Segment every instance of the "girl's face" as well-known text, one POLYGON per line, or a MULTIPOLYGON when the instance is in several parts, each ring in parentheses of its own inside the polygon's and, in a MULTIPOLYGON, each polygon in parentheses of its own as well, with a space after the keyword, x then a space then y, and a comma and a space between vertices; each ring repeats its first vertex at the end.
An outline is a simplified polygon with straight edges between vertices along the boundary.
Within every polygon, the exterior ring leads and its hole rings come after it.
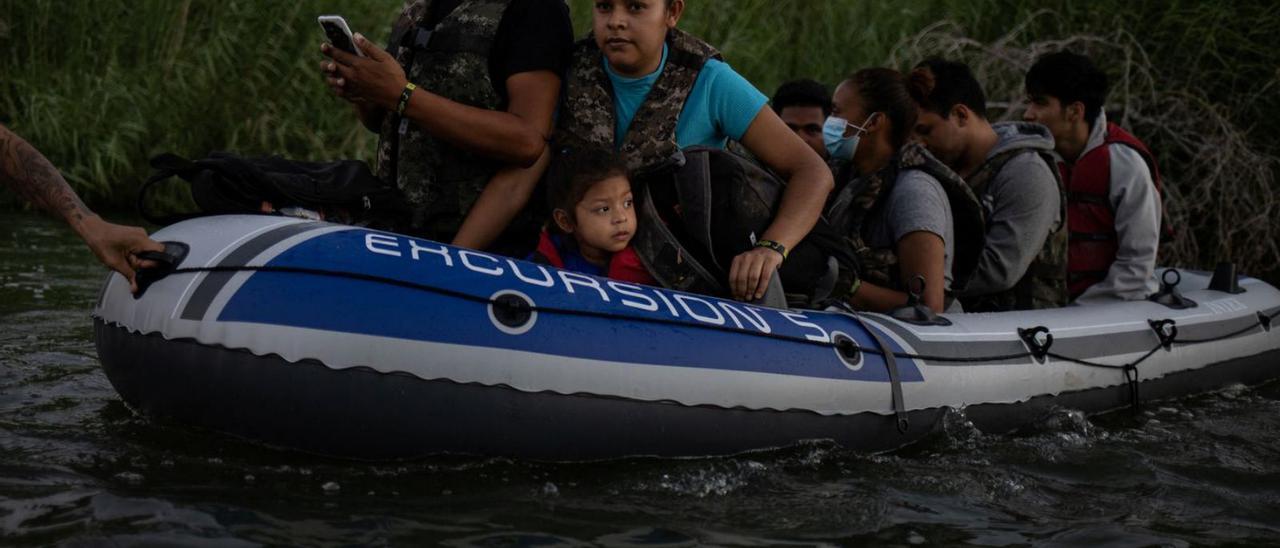
POLYGON ((584 258, 596 264, 604 264, 612 253, 620 252, 628 245, 636 230, 637 223, 633 208, 633 198, 629 182, 626 177, 614 175, 592 185, 576 205, 571 216, 561 209, 554 211, 555 220, 562 230, 574 237, 584 258))
POLYGON ((661 61, 663 44, 668 30, 675 27, 684 9, 684 0, 673 0, 669 7, 668 0, 596 0, 593 12, 593 33, 598 46, 604 54, 614 72, 626 77, 641 77, 656 71, 661 61))

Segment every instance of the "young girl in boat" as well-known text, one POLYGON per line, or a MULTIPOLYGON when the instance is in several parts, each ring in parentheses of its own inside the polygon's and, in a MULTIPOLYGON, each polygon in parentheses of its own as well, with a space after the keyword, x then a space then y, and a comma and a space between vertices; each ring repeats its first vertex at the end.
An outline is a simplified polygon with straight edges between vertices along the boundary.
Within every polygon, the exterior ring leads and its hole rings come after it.
POLYGON ((552 219, 541 235, 536 250, 531 257, 532 261, 627 282, 656 285, 629 244, 636 232, 637 224, 632 192, 625 161, 608 150, 579 149, 558 153, 550 169, 548 190, 552 219))
POLYGON ((718 52, 706 43, 675 28, 685 9, 685 0, 597 0, 594 5, 591 35, 577 43, 566 80, 565 101, 560 110, 555 139, 558 144, 583 143, 620 152, 627 158, 629 171, 638 179, 670 167, 682 148, 701 145, 723 148, 730 139, 740 142, 759 160, 788 182, 774 221, 756 239, 755 247, 735 257, 728 270, 728 284, 734 297, 745 301, 762 297, 774 273, 787 255, 814 227, 833 184, 827 165, 767 107, 767 98, 719 58, 718 52))

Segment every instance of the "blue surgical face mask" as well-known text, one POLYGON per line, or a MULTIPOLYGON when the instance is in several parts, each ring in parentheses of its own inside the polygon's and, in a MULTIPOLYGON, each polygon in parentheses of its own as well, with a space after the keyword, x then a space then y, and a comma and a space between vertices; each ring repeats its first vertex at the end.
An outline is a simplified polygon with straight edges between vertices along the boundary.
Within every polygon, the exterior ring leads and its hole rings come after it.
POLYGON ((876 113, 872 113, 861 126, 855 125, 842 118, 834 116, 829 116, 824 124, 823 133, 824 143, 831 158, 835 160, 852 160, 861 136, 867 131, 866 127, 876 113), (847 126, 855 129, 853 135, 846 137, 845 135, 847 126))

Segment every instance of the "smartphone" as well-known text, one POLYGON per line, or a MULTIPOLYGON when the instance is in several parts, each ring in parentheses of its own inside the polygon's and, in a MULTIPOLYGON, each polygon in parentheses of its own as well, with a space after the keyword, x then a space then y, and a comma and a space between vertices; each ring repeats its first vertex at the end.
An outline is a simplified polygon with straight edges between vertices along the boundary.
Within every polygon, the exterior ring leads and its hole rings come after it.
POLYGON ((335 47, 349 53, 364 57, 364 54, 355 46, 353 34, 348 25, 343 17, 336 15, 323 15, 318 17, 318 21, 327 37, 330 44, 335 47))

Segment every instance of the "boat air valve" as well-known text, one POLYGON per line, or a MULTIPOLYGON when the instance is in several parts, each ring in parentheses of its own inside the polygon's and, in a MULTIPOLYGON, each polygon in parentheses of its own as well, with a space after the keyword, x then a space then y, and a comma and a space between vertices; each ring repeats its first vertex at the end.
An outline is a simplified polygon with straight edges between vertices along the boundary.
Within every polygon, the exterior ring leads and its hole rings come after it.
POLYGON ((921 298, 926 288, 925 277, 917 275, 908 284, 908 299, 906 305, 892 310, 888 315, 896 320, 916 325, 929 326, 948 326, 952 325, 951 321, 937 314, 921 302, 921 298))
POLYGON ((1172 309, 1179 310, 1196 307, 1197 303, 1181 295, 1176 288, 1181 280, 1181 273, 1176 269, 1171 268, 1164 271, 1161 277, 1161 288, 1156 294, 1149 296, 1149 300, 1165 306, 1172 309))
POLYGON ((837 355, 844 365, 853 371, 857 371, 861 369, 863 365, 863 359, 861 350, 855 341, 845 333, 839 332, 833 332, 831 336, 834 347, 837 355))
POLYGON ((1166 350, 1170 350, 1173 343, 1177 336, 1177 328, 1175 320, 1171 319, 1163 319, 1161 320, 1149 320, 1149 324, 1156 334, 1159 339, 1160 343, 1166 350))
POLYGON ((529 331, 537 321, 537 312, 531 299, 526 295, 520 292, 512 290, 504 290, 496 293, 491 297, 487 308, 489 317, 494 326, 503 332, 512 335, 519 335, 529 331))
POLYGON ((1039 361, 1045 359, 1055 339, 1046 326, 1038 326, 1030 328, 1018 328, 1018 334, 1031 352, 1034 357, 1039 361))

